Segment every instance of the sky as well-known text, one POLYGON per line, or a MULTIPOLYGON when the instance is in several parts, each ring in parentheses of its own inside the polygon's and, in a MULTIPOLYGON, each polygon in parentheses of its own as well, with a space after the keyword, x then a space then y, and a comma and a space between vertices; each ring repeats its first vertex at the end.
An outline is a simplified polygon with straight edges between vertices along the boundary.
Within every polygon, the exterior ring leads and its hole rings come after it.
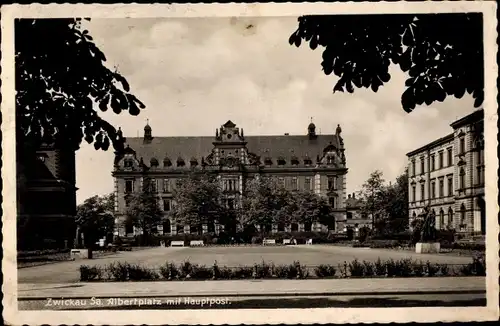
MULTIPOLYGON (((391 81, 375 93, 370 90, 356 89, 354 93, 331 93, 337 77, 325 75, 321 70, 322 48, 312 50, 304 45, 299 48, 289 45, 288 38, 297 29, 297 17, 250 18, 104 19, 95 19, 84 24, 98 47, 106 54, 108 68, 116 68, 129 82, 132 91, 147 107, 137 116, 132 116, 126 112, 116 115, 110 110, 99 115, 123 130, 125 138, 141 135, 147 118, 152 128, 153 136, 213 136, 216 129, 229 119, 244 129, 246 135, 260 135, 305 134, 312 117, 319 133, 333 134, 338 124, 342 127, 348 169, 347 180, 347 193, 359 190, 372 171, 382 170, 385 180, 391 181, 404 171, 407 162, 406 153, 451 132, 450 123, 473 111, 473 101, 469 96, 461 99, 448 98, 442 103, 418 107, 409 115, 402 108, 400 100, 406 75, 395 67, 390 68, 391 81)), ((85 142, 77 153, 77 200, 79 204, 92 195, 103 195, 113 191, 113 151, 97 151, 85 142)))

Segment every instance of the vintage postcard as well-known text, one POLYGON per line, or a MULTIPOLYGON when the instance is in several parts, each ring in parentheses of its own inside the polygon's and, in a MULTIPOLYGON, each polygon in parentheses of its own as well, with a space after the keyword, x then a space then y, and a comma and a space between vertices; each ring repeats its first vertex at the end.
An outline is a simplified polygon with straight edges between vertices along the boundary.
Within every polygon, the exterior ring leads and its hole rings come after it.
POLYGON ((499 319, 498 252, 497 125, 496 2, 457 2, 139 5, 10 5, 1 7, 2 49, 1 65, 3 224, 3 317, 8 324, 278 324, 480 321, 499 319))

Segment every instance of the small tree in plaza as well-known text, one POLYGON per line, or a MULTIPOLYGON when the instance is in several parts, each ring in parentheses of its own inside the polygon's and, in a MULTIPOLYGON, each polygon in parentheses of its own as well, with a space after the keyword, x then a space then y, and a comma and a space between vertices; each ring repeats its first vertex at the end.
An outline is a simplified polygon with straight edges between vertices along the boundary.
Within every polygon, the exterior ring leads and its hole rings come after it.
POLYGON ((297 223, 320 223, 324 225, 330 226, 334 220, 333 219, 332 209, 325 198, 308 191, 293 192, 294 206, 292 217, 293 221, 297 223))
POLYGON ((163 213, 159 206, 158 197, 151 181, 149 178, 145 178, 143 184, 143 191, 131 194, 129 199, 130 201, 125 213, 126 217, 125 223, 129 223, 142 231, 143 235, 143 245, 147 244, 149 235, 155 232, 157 225, 161 223, 163 215, 163 213))
MULTIPOLYGON (((83 233, 84 242, 82 245, 87 248, 91 248, 98 239, 107 235, 113 231, 115 222, 113 213, 114 209, 114 194, 110 194, 103 196, 94 196, 87 199, 77 207, 76 222, 79 231, 77 236, 79 237, 83 233)), ((78 244, 81 239, 76 239, 78 244)))
POLYGON ((234 219, 226 210, 222 203, 222 190, 220 185, 215 176, 208 174, 191 174, 188 178, 184 179, 180 182, 179 187, 174 190, 173 197, 175 204, 171 213, 177 223, 188 225, 195 225, 200 232, 204 223, 215 223, 216 219, 220 223, 225 225, 228 224, 230 219, 234 219))

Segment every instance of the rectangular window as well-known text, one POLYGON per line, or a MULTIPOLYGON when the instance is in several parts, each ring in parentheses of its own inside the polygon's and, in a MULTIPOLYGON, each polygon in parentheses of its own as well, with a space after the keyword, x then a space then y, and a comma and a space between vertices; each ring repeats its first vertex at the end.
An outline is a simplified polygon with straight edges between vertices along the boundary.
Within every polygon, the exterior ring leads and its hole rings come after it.
POLYGON ((125 192, 128 193, 133 192, 134 190, 134 180, 126 180, 125 183, 125 192))
POLYGON ((434 171, 435 169, 435 155, 431 155, 430 167, 430 171, 434 171))
POLYGON ((420 160, 420 173, 423 174, 425 173, 425 163, 424 158, 423 156, 420 160))
POLYGON ((291 181, 291 189, 294 190, 298 190, 298 185, 297 178, 295 177, 293 177, 291 181))
POLYGON ((477 168, 476 166, 477 172, 477 184, 482 184, 482 168, 483 167, 479 166, 477 168))
POLYGON ((151 192, 156 193, 158 189, 158 180, 154 179, 151 179, 150 182, 151 192))
POLYGON ((416 164, 415 160, 412 160, 412 174, 414 177, 417 173, 416 172, 416 164))
POLYGON ((432 181, 431 184, 431 198, 433 198, 433 200, 436 196, 435 187, 435 181, 432 181))
POLYGON ((131 200, 129 196, 127 196, 124 198, 125 202, 125 207, 129 207, 130 205, 131 200))
POLYGON ((443 168, 444 166, 443 157, 443 153, 442 151, 438 153, 439 157, 439 169, 443 168))
POLYGON ((180 179, 176 179, 175 184, 176 184, 176 188, 180 188, 182 185, 182 180, 180 179))
POLYGON ((448 155, 447 159, 449 160, 447 160, 448 166, 451 166, 453 163, 453 153, 452 148, 448 148, 447 151, 447 157, 448 155))
POLYGON ((332 208, 335 208, 335 197, 330 197, 329 199, 329 203, 332 208))
POLYGON ((415 202, 416 200, 416 186, 412 186, 412 201, 415 202))
POLYGON ((453 194, 453 179, 454 178, 450 177, 448 179, 448 196, 452 196, 453 194))
POLYGON ((328 190, 337 190, 337 186, 336 185, 337 181, 337 177, 335 176, 331 177, 328 177, 328 190))
POLYGON ((444 197, 444 179, 440 179, 439 182, 439 197, 444 197))
POLYGON ((285 182, 284 178, 280 178, 278 179, 279 185, 279 186, 284 188, 285 186, 285 182))
POLYGON ((460 149, 460 153, 463 154, 465 153, 465 140, 462 136, 462 139, 461 137, 459 141, 460 147, 459 147, 460 149))
POLYGON ((311 179, 308 177, 306 177, 304 183, 304 190, 308 191, 311 190, 311 179))
POLYGON ((425 185, 423 182, 421 185, 420 193, 421 191, 420 197, 422 201, 425 200, 425 185))
POLYGON ((163 210, 168 212, 169 211, 171 210, 171 200, 169 199, 163 199, 163 210))
POLYGON ((170 192, 171 191, 170 188, 170 183, 169 179, 163 179, 163 192, 166 193, 170 192))

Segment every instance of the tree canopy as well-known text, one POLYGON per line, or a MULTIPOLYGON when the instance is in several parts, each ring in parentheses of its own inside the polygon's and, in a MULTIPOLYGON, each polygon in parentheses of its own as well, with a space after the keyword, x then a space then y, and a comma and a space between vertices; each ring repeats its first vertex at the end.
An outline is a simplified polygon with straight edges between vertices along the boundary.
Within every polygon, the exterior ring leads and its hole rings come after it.
POLYGON ((70 145, 73 149, 78 149, 83 139, 98 149, 107 150, 111 144, 117 150, 122 149, 124 141, 117 129, 98 115, 98 111, 105 111, 111 108, 116 115, 123 111, 127 111, 132 115, 138 115, 145 105, 129 92, 130 87, 126 79, 116 71, 111 70, 104 65, 106 58, 93 41, 87 30, 82 28, 80 19, 18 19, 15 23, 16 115, 18 129, 19 141, 37 146, 42 143, 70 145))
POLYGON ((115 223, 114 218, 114 194, 110 194, 105 196, 94 196, 85 200, 82 204, 78 205, 75 220, 77 225, 84 234, 84 238, 86 246, 92 245, 95 240, 101 237, 113 232, 115 223))
POLYGON ((446 14, 343 15, 325 15, 303 16, 298 19, 298 29, 289 37, 289 44, 299 47, 305 40, 313 50, 320 46, 324 48, 323 53, 322 69, 326 75, 334 74, 340 78, 333 88, 333 92, 346 92, 353 93, 355 88, 370 88, 375 92, 391 79, 389 68, 390 64, 398 65, 400 69, 408 75, 405 83, 406 89, 401 96, 401 103, 404 110, 410 112, 415 109, 416 105, 431 104, 436 101, 443 102, 447 96, 463 97, 465 93, 471 94, 475 100, 474 104, 477 108, 484 102, 483 20, 481 13, 452 13, 446 14))
POLYGON ((159 199, 151 180, 149 178, 144 178, 142 191, 131 193, 127 199, 128 203, 128 206, 125 211, 126 217, 125 223, 129 223, 134 226, 140 229, 146 237, 143 238, 147 240, 147 235, 153 234, 156 230, 157 226, 162 222, 163 213, 159 206, 159 199))

